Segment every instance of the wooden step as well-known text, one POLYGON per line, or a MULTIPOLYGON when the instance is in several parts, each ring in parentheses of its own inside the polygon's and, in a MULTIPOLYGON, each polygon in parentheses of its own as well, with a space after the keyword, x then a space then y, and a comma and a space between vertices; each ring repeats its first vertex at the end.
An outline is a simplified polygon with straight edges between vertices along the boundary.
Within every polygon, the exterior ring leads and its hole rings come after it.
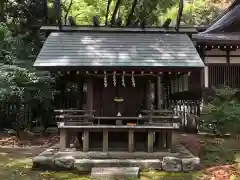
POLYGON ((94 180, 100 179, 104 178, 104 180, 107 179, 114 179, 131 178, 137 178, 139 174, 139 167, 93 167, 91 170, 91 179, 94 180))

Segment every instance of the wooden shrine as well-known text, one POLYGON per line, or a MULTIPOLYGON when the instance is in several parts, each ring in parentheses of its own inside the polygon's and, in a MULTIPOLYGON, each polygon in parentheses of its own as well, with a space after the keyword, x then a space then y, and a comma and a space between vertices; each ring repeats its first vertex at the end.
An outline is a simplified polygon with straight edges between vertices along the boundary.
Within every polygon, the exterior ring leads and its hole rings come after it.
MULTIPOLYGON (((71 95, 76 103, 68 108, 60 108, 55 110, 58 121, 58 126, 60 130, 60 146, 61 150, 72 147, 84 152, 94 151, 107 152, 113 151, 132 152, 158 152, 167 150, 171 150, 172 140, 172 134, 175 130, 179 130, 181 126, 181 117, 175 113, 171 98, 173 93, 189 90, 189 81, 193 81, 192 77, 199 78, 204 65, 195 48, 190 38, 185 34, 163 34, 156 31, 154 33, 139 29, 135 32, 131 29, 104 30, 106 31, 92 29, 83 31, 69 32, 52 32, 48 37, 34 65, 36 67, 40 69, 46 69, 59 76, 60 81, 65 79, 66 93, 71 95)), ((191 88, 191 91, 201 93, 201 83, 196 86, 191 88)))

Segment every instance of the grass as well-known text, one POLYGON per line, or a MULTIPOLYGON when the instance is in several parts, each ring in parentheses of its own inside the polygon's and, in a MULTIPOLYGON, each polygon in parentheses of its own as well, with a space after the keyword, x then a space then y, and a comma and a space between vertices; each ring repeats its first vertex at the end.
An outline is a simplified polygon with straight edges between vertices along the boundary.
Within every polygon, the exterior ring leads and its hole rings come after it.
POLYGON ((16 154, 10 153, 12 154, 4 153, 0 153, 0 178, 6 180, 86 180, 90 178, 86 177, 78 177, 80 176, 72 173, 64 172, 57 172, 41 171, 43 172, 37 171, 33 171, 31 168, 32 164, 32 160, 31 157, 23 157, 22 155, 16 154))

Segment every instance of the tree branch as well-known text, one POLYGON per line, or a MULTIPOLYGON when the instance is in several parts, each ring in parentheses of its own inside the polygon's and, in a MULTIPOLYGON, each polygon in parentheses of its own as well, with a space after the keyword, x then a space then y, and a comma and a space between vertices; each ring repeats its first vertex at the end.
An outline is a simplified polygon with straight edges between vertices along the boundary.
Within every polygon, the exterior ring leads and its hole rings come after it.
POLYGON ((111 20, 111 25, 114 25, 115 23, 115 21, 117 13, 118 10, 121 2, 121 0, 117 0, 114 11, 113 12, 111 20))
POLYGON ((130 13, 129 13, 126 24, 128 26, 131 24, 134 11, 137 4, 137 0, 133 0, 133 1, 130 13))
POLYGON ((108 24, 108 18, 110 5, 112 1, 113 0, 108 0, 107 8, 106 12, 105 21, 105 26, 109 25, 108 24))
POLYGON ((83 13, 79 13, 75 15, 74 18, 75 19, 83 13))
POLYGON ((70 10, 73 3, 73 0, 71 0, 66 13, 64 18, 64 22, 66 26, 67 20, 67 18, 70 10))

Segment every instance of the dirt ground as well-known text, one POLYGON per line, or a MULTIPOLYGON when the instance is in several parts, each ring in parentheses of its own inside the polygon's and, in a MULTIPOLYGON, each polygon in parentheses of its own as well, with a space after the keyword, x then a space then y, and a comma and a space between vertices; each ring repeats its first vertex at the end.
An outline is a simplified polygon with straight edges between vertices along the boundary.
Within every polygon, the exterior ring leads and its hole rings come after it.
POLYGON ((55 144, 59 142, 59 136, 57 135, 48 135, 36 136, 30 135, 25 132, 21 132, 19 137, 13 136, 8 134, 4 132, 0 132, 0 146, 5 146, 24 147, 44 147, 46 148, 55 144))
MULTIPOLYGON (((237 157, 240 157, 240 148, 236 153, 236 164, 232 165, 219 165, 217 166, 204 168, 201 174, 201 180, 240 180, 240 169, 238 164, 240 163, 240 158, 238 161, 237 157)), ((199 156, 201 152, 201 141, 204 141, 204 137, 196 134, 181 134, 178 139, 186 148, 194 154, 194 155, 199 156)), ((233 147, 240 143, 240 140, 228 139, 226 143, 224 144, 228 144, 228 148, 233 147)))

